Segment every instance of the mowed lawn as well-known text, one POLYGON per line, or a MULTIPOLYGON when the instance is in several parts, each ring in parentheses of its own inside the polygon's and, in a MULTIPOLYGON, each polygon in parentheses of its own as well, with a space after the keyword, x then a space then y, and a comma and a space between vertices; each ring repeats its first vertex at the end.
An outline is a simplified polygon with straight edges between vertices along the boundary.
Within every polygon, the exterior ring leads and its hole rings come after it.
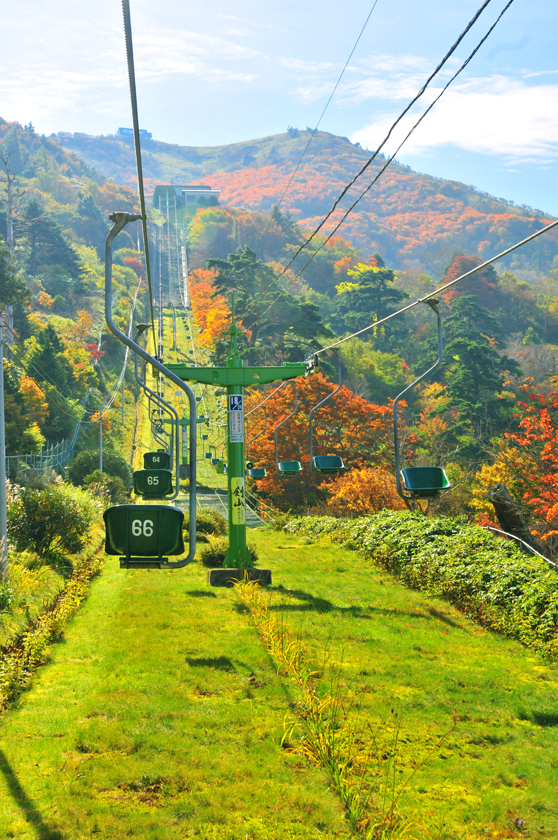
POLYGON ((395 791, 402 790, 397 809, 418 828, 426 827, 433 838, 458 838, 503 837, 558 838, 558 667, 517 643, 482 629, 445 602, 408 589, 355 554, 331 544, 301 544, 301 539, 269 531, 255 534, 275 570, 270 607, 283 615, 293 635, 304 643, 319 666, 323 662, 332 693, 340 698, 348 724, 363 742, 375 740, 380 755, 395 755, 395 791), (399 729, 398 750, 393 749, 394 733, 399 729), (439 743, 440 736, 451 730, 450 734, 439 743), (407 786, 403 783, 416 771, 407 786))
MULTIPOLYGON (((90 597, 17 705, 0 721, 0 837, 76 840, 84 838, 228 838, 232 839, 350 837, 349 828, 325 773, 280 748, 284 720, 294 712, 292 689, 267 655, 233 591, 205 587, 205 569, 196 563, 181 572, 121 571, 112 557, 92 587, 90 597)), ((407 589, 354 554, 331 545, 315 545, 268 529, 249 533, 260 549, 262 565, 272 569, 271 605, 325 671, 327 687, 341 700, 348 723, 362 741, 374 737, 381 754, 393 753, 393 731, 400 725, 399 748, 395 756, 395 790, 416 770, 401 795, 397 810, 415 826, 412 836, 451 838, 558 838, 558 669, 516 643, 482 630, 444 602, 407 589), (453 714, 458 724, 438 746, 439 737, 453 726, 453 714)))
POLYGON ((67 630, 65 639, 53 647, 49 662, 37 672, 32 687, 0 721, 0 838, 51 840, 137 838, 302 838, 350 836, 342 810, 322 771, 302 765, 280 747, 285 714, 289 711, 289 695, 230 590, 206 588, 204 568, 196 564, 178 572, 120 571, 117 558, 110 558, 100 577, 93 584, 89 598, 67 630))

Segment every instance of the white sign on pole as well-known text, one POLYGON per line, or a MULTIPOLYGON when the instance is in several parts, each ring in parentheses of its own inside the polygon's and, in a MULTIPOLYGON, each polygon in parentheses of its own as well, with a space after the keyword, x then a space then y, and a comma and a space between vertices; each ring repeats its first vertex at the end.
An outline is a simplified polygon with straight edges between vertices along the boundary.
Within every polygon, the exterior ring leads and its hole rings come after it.
POLYGON ((230 395, 228 399, 229 405, 229 435, 231 443, 240 443, 244 442, 244 414, 243 395, 230 395))

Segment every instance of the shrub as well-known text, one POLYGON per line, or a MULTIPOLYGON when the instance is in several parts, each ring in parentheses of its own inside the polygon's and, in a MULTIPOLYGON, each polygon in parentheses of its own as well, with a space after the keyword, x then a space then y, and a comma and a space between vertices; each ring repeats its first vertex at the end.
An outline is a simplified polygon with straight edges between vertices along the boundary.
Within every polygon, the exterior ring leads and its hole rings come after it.
MULTIPOLYGON (((196 514, 196 539, 204 543, 209 535, 222 536, 226 535, 228 528, 226 519, 220 512, 209 509, 200 509, 196 514)), ((184 522, 184 531, 189 532, 189 515, 186 511, 184 522)))
MULTIPOLYGON (((208 544, 201 550, 199 557, 200 562, 205 566, 209 568, 221 568, 223 565, 228 546, 228 540, 223 537, 213 537, 209 536, 208 544)), ((258 559, 258 555, 256 546, 252 544, 247 544, 248 550, 253 563, 257 565, 258 559)))
MULTIPOLYGON (((98 470, 99 464, 99 454, 95 451, 83 451, 76 456, 70 463, 67 468, 67 474, 70 481, 76 486, 80 486, 84 484, 86 477, 98 470)), ((133 474, 131 466, 123 456, 111 450, 106 450, 103 455, 103 473, 109 476, 120 478, 123 482, 126 489, 131 489, 133 481, 133 474)))
POLYGON ((99 507, 88 493, 72 486, 59 484, 40 490, 32 488, 25 489, 21 492, 19 501, 11 504, 8 509, 8 535, 19 550, 30 549, 43 556, 51 556, 63 553, 72 553, 80 550, 90 535, 92 525, 99 511, 99 507))
POLYGON ((84 485, 93 496, 108 500, 113 504, 126 504, 129 500, 129 494, 122 479, 117 476, 108 475, 98 470, 96 470, 84 478, 84 485))

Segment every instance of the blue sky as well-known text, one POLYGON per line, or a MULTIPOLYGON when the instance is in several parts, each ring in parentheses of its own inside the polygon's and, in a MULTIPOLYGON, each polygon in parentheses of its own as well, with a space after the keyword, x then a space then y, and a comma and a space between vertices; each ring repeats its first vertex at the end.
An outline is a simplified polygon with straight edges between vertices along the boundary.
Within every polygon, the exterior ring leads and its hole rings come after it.
MULTIPOLYGON (((303 0, 252 0, 155 3, 151 0, 131 0, 141 124, 160 140, 188 145, 219 145, 281 132, 289 126, 314 127, 370 10, 373 0, 303 0)), ((515 0, 494 33, 398 155, 399 160, 422 172, 463 181, 493 194, 558 215, 558 63, 557 58, 558 4, 549 0, 515 0)), ((131 124, 119 0, 28 0, 3 10, 0 115, 6 119, 33 122, 38 132, 81 131, 92 134, 109 134, 131 124)), ((481 0, 449 3, 445 0, 379 0, 321 127, 372 149, 392 120, 405 106, 475 12, 481 0)), ((428 103, 476 44, 505 5, 505 0, 493 0, 424 102, 428 103)))

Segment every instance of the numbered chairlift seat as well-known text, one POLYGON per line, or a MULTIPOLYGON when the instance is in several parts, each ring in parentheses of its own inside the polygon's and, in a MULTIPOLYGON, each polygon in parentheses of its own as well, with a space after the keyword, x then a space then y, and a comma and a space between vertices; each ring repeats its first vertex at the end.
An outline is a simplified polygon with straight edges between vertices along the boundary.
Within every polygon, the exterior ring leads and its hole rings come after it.
MULTIPOLYGON (((277 433, 278 429, 292 417, 296 413, 298 408, 297 389, 296 383, 293 379, 290 383, 293 387, 294 391, 294 410, 278 424, 273 433, 274 438, 275 460, 277 473, 282 476, 293 476, 299 474, 302 470, 302 466, 299 460, 291 461, 279 461, 278 454, 277 433)), ((285 385, 289 385, 288 381, 285 385)))
POLYGON ((170 457, 169 453, 161 449, 155 452, 145 452, 143 457, 145 470, 156 469, 170 470, 170 457))
POLYGON ((136 495, 140 495, 145 499, 161 499, 173 493, 172 474, 170 470, 166 469, 143 469, 145 470, 135 471, 133 475, 134 487, 134 491, 136 495))
POLYGON ((164 568, 167 559, 165 555, 176 556, 185 553, 183 534, 184 513, 177 508, 167 505, 119 505, 108 508, 103 515, 106 530, 105 550, 108 555, 120 555, 120 568, 164 568))

